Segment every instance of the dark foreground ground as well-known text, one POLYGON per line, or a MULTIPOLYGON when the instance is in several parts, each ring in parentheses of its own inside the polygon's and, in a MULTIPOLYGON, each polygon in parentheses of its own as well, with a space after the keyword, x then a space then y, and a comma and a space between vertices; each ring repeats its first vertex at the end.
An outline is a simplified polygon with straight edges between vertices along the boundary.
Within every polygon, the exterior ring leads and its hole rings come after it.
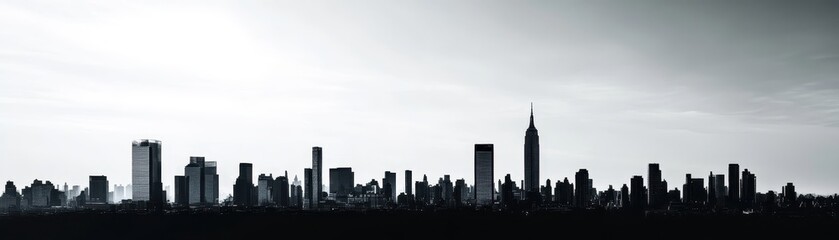
POLYGON ((66 213, 47 215, 1 216, 0 221, 0 239, 328 239, 536 239, 746 239, 839 239, 839 219, 829 216, 801 216, 714 215, 670 216, 643 216, 618 213, 588 212, 546 212, 525 214, 515 213, 446 211, 442 212, 369 212, 278 212, 244 213, 240 212, 160 215, 130 213, 66 213))

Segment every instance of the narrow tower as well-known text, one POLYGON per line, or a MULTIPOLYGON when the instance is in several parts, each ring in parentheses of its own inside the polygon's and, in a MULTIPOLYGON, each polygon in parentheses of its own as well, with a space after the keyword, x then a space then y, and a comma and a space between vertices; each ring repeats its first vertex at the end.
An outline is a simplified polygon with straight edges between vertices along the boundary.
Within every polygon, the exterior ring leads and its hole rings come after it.
POLYGON ((527 128, 525 137, 524 154, 524 167, 525 171, 524 175, 525 179, 524 188, 527 193, 538 192, 540 188, 539 171, 539 141, 538 130, 535 128, 532 102, 531 105, 531 110, 529 127, 527 128))

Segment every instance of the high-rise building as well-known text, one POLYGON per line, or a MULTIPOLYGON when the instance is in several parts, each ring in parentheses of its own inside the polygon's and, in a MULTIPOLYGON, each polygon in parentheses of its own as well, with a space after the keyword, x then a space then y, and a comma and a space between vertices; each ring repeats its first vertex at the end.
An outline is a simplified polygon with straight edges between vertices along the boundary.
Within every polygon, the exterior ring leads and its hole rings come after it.
POLYGON ((692 178, 692 174, 686 174, 686 182, 683 186, 683 194, 684 198, 683 202, 693 204, 704 204, 708 200, 707 195, 708 195, 706 189, 704 185, 704 179, 700 178, 692 178))
POLYGON ((257 199, 253 199, 253 194, 254 188, 252 174, 253 165, 250 163, 239 163, 239 175, 236 180, 234 187, 234 204, 241 206, 253 206, 257 199))
POLYGON ((187 180, 187 190, 188 194, 187 197, 189 205, 199 205, 203 203, 202 199, 203 195, 202 193, 204 188, 203 173, 203 167, 204 161, 203 157, 190 157, 190 162, 186 165, 184 169, 187 180))
POLYGON ((309 209, 316 209, 316 205, 312 202, 317 198, 312 194, 314 194, 313 189, 313 183, 312 172, 313 172, 311 168, 305 168, 304 171, 304 190, 305 194, 304 199, 305 197, 305 202, 303 207, 309 209))
POLYGON ((630 206, 634 209, 642 209, 646 206, 646 201, 643 180, 642 176, 635 175, 631 178, 630 193, 630 206))
POLYGON ((396 173, 395 172, 386 171, 385 176, 382 182, 383 186, 384 196, 387 200, 395 202, 396 200, 396 177, 396 173))
POLYGON ((12 208, 17 209, 21 207, 21 196, 16 189, 16 187, 12 181, 7 181, 5 186, 5 190, 0 198, 0 212, 4 212, 12 208))
POLYGON ((258 205, 265 206, 269 205, 273 202, 272 197, 273 177, 271 174, 267 175, 261 173, 258 177, 257 187, 258 197, 258 205))
POLYGON ((726 204, 726 190, 727 190, 725 185, 725 175, 721 174, 718 174, 714 176, 714 188, 716 200, 716 206, 719 207, 724 207, 726 204))
POLYGON ((208 161, 204 163, 204 200, 204 202, 213 205, 218 204, 219 200, 219 178, 217 172, 217 162, 213 161, 208 161))
POLYGON ((575 203, 576 207, 583 208, 587 207, 591 205, 591 190, 592 186, 589 184, 591 183, 587 169, 580 169, 575 175, 575 184, 577 185, 574 193, 575 197, 575 203))
POLYGON ((667 189, 663 186, 662 177, 662 173, 658 163, 650 163, 648 167, 648 175, 649 197, 649 206, 652 208, 660 208, 665 204, 666 194, 667 189))
POLYGON ((740 200, 740 190, 739 186, 740 182, 739 175, 740 173, 739 168, 739 164, 731 163, 728 167, 729 176, 728 193, 729 206, 735 207, 739 204, 740 200))
POLYGON ((132 200, 136 202, 145 201, 150 203, 155 206, 161 206, 164 198, 163 193, 161 165, 161 157, 162 145, 161 141, 148 139, 132 141, 132 200))
POLYGON ((280 176, 275 179, 273 189, 272 195, 273 193, 273 199, 274 203, 281 207, 289 207, 289 201, 290 195, 289 186, 289 182, 287 174, 287 170, 284 176, 280 176))
POLYGON ((175 194, 174 203, 179 206, 185 206, 189 204, 188 176, 175 176, 174 180, 175 190, 175 194))
POLYGON ((354 173, 350 167, 343 167, 341 168, 331 168, 329 171, 329 183, 330 181, 329 190, 329 194, 342 202, 346 202, 348 197, 352 192, 355 185, 354 178, 354 173))
POLYGON ((796 206, 797 194, 795 190, 795 185, 794 187, 793 183, 789 182, 784 186, 782 187, 783 201, 784 205, 789 206, 795 207, 796 206))
POLYGON ((756 193, 756 176, 750 172, 747 168, 742 172, 741 189, 741 199, 742 207, 747 208, 752 208, 757 200, 755 199, 756 193))
POLYGON ((322 185, 322 161, 323 153, 321 147, 315 146, 312 150, 312 182, 313 180, 312 188, 313 196, 311 203, 312 203, 311 208, 318 208, 318 205, 321 200, 321 192, 323 192, 322 185))
MULTIPOLYGON (((119 202, 124 199, 125 199, 125 187, 121 185, 114 185, 114 198, 115 202, 119 202)), ((70 196, 70 194, 71 193, 67 192, 68 196, 70 196)))
POLYGON ((475 187, 474 196, 477 205, 492 205, 494 201, 494 191, 495 187, 493 182, 494 178, 493 174, 494 170, 494 144, 475 144, 474 155, 475 187))
POLYGON ((413 183, 412 176, 412 171, 410 170, 405 170, 405 187, 404 191, 408 198, 413 198, 412 183, 413 183))
POLYGON ((289 205, 291 207, 298 208, 302 208, 303 206, 303 190, 302 185, 297 176, 296 174, 291 184, 290 188, 289 205))
POLYGON ((555 194, 557 198, 556 202, 562 205, 570 206, 574 201, 574 184, 570 183, 566 176, 562 182, 557 183, 558 192, 555 194))
POLYGON ((631 206, 630 199, 630 191, 626 184, 623 184, 620 191, 621 191, 621 207, 626 208, 630 207, 631 206))
POLYGON ((94 203, 103 204, 108 203, 108 194, 109 190, 108 187, 109 184, 106 176, 89 176, 89 182, 90 198, 88 199, 88 203, 94 203))
POLYGON ((534 196, 533 192, 538 192, 540 188, 540 182, 539 177, 540 169, 539 165, 540 163, 539 140, 538 131, 535 127, 534 123, 533 108, 531 103, 531 110, 529 126, 526 131, 524 149, 524 167, 525 171, 524 178, 524 190, 534 196))

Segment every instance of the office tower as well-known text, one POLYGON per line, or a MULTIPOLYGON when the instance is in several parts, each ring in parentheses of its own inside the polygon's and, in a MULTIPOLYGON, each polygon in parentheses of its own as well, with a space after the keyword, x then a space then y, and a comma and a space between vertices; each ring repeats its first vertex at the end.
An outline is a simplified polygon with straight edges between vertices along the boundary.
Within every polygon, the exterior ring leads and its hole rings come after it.
POLYGON ((329 187, 329 194, 339 200, 343 202, 347 202, 347 197, 351 194, 355 185, 354 178, 354 173, 350 167, 344 167, 342 168, 331 168, 329 171, 330 184, 329 187))
POLYGON ((756 188, 756 176, 750 172, 747 168, 742 172, 741 189, 741 199, 742 207, 747 208, 752 208, 755 202, 756 188))
POLYGON ((187 181, 187 197, 189 205, 198 205, 202 204, 202 190, 204 189, 203 180, 202 168, 203 160, 196 157, 190 157, 190 162, 185 166, 184 170, 187 181))
POLYGON ((468 187, 465 182, 465 179, 459 179, 455 181, 453 192, 453 196, 454 202, 456 206, 459 206, 468 200, 468 187))
POLYGON ((396 189, 395 191, 396 183, 396 176, 395 172, 386 171, 385 176, 382 182, 383 186, 382 186, 384 193, 384 197, 390 201, 396 202, 396 189))
POLYGON ((590 206, 591 202, 591 187, 589 179, 589 172, 585 169, 580 169, 575 175, 575 182, 577 186, 574 193, 575 197, 575 206, 580 208, 584 208, 590 206))
POLYGON ((109 191, 107 177, 105 176, 89 176, 89 181, 90 197, 88 200, 89 203, 94 203, 103 204, 107 203, 107 196, 109 191))
POLYGON ((508 208, 514 206, 515 202, 515 200, 513 194, 513 182, 511 178, 510 174, 506 174, 504 182, 501 187, 501 197, 500 201, 503 207, 507 207, 508 208))
POLYGON ((189 199, 188 176, 175 176, 174 180, 175 184, 175 192, 174 205, 185 206, 189 204, 189 199))
POLYGON ((213 161, 208 161, 204 163, 204 169, 203 173, 204 179, 204 203, 212 205, 218 204, 219 200, 219 178, 217 172, 217 162, 213 161))
POLYGON ((690 174, 686 174, 686 182, 683 186, 683 192, 684 198, 683 202, 693 204, 704 204, 708 200, 707 196, 708 194, 706 191, 704 184, 704 179, 700 178, 692 178, 690 174))
POLYGON ((630 206, 634 209, 643 209, 645 206, 646 200, 645 202, 644 192, 643 177, 636 175, 631 178, 630 193, 630 206))
POLYGON ((161 141, 148 139, 132 141, 132 200, 136 202, 142 201, 146 201, 155 206, 161 206, 164 198, 163 193, 161 165, 161 157, 162 145, 161 141))
MULTIPOLYGON (((125 198, 128 199, 133 199, 133 188, 132 184, 128 184, 126 185, 125 194, 126 194, 125 198)), ((77 188, 78 187, 74 185, 74 191, 76 196, 77 196, 81 193, 81 189, 77 188)))
POLYGON ((714 176, 714 191, 716 191, 715 195, 716 199, 716 206, 721 208, 725 206, 726 202, 726 192, 725 179, 725 175, 721 174, 718 174, 714 176))
POLYGON ((322 180, 322 148, 315 146, 312 150, 312 181, 315 181, 312 185, 313 199, 311 200, 312 208, 317 208, 319 203, 322 199, 321 198, 321 192, 323 192, 322 185, 323 185, 322 180))
POLYGON ((474 160, 475 182, 474 184, 475 188, 474 199, 476 200, 476 204, 485 206, 493 204, 494 198, 494 189, 495 187, 493 182, 494 178, 493 174, 494 170, 494 144, 475 144, 474 155, 474 160))
POLYGON ((275 179, 274 182, 273 190, 272 194, 273 194, 272 198, 275 204, 276 204, 280 207, 289 207, 289 193, 290 195, 289 187, 289 183, 287 175, 287 171, 284 176, 280 176, 275 179))
POLYGON ((65 202, 67 200, 66 196, 69 196, 69 191, 68 193, 69 188, 68 184, 65 182, 63 186, 63 191, 65 194, 65 199, 64 197, 65 202))
POLYGON ((292 207, 299 208, 303 207, 303 196, 302 185, 297 176, 295 175, 293 182, 291 184, 289 201, 290 201, 289 205, 292 207))
POLYGON ((681 191, 677 188, 673 189, 675 190, 669 190, 667 194, 667 202, 670 203, 681 203, 681 191))
POLYGON ((273 202, 272 197, 273 178, 271 174, 267 175, 261 173, 258 177, 257 187, 258 197, 258 206, 265 206, 269 205, 273 202))
POLYGON ((784 205, 789 206, 796 207, 797 194, 795 190, 795 186, 791 182, 786 184, 786 185, 782 187, 783 201, 784 205))
MULTIPOLYGON (((126 199, 125 196, 125 187, 121 185, 115 185, 115 190, 114 188, 115 196, 115 200, 118 202, 124 199, 126 199)), ((68 196, 70 196, 70 193, 68 193, 68 196)))
POLYGON ((650 163, 648 166, 649 203, 650 208, 658 208, 663 207, 665 202, 667 190, 662 181, 662 173, 659 167, 659 163, 650 163))
POLYGON ((524 185, 523 187, 525 191, 530 193, 539 191, 540 183, 539 173, 540 169, 539 164, 540 160, 538 131, 535 127, 534 122, 532 103, 531 106, 531 110, 529 127, 527 128, 525 137, 524 156, 524 164, 525 174, 524 185))
POLYGON ((423 181, 419 181, 415 182, 416 196, 415 195, 416 202, 420 204, 425 204, 429 202, 430 196, 429 188, 428 184, 427 177, 426 175, 423 175, 423 181))
POLYGON ((316 205, 312 202, 316 199, 316 197, 312 195, 314 194, 313 189, 313 183, 312 172, 313 172, 311 168, 305 168, 304 171, 304 188, 305 194, 304 198, 305 198, 304 208, 311 209, 316 209, 316 205))
POLYGON ((630 207, 631 206, 630 199, 630 191, 627 185, 625 184, 624 183, 620 190, 621 192, 621 207, 626 208, 630 207))
POLYGON ((739 186, 740 182, 739 175, 740 173, 739 168, 739 164, 730 163, 728 167, 729 184, 728 185, 728 198, 730 207, 735 207, 739 204, 740 200, 740 188, 739 186))
POLYGON ((241 206, 252 206, 255 201, 253 198, 253 184, 252 171, 253 165, 250 163, 239 163, 239 175, 236 180, 234 187, 234 204, 241 206))
POLYGON ((717 183, 715 176, 711 171, 708 178, 708 188, 707 186, 708 197, 707 202, 709 206, 716 206, 718 198, 716 193, 721 192, 716 189, 716 181, 717 183))
POLYGON ((570 206, 574 201, 574 186, 569 181, 566 176, 562 182, 557 183, 558 192, 556 194, 557 202, 562 205, 566 205, 570 206))
POLYGON ((550 179, 547 179, 546 181, 546 185, 542 187, 542 189, 541 193, 543 197, 544 202, 551 202, 553 201, 552 190, 550 179))
POLYGON ((12 208, 17 209, 21 207, 21 195, 17 192, 16 187, 12 181, 7 181, 5 186, 5 190, 0 198, 0 212, 4 212, 12 208))
POLYGON ((405 170, 405 192, 408 197, 409 198, 413 198, 412 183, 413 183, 412 176, 412 171, 410 170, 405 170))
POLYGON ((453 183, 451 179, 450 175, 444 175, 444 177, 438 183, 440 187, 441 193, 442 198, 444 202, 448 202, 452 200, 453 198, 453 183))

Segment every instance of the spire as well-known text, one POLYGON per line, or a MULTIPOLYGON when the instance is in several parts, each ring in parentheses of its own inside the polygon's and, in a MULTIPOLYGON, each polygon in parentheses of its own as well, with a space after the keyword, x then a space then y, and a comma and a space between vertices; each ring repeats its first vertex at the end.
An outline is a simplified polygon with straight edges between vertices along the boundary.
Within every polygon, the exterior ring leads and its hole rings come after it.
POLYGON ((530 123, 529 128, 535 128, 534 122, 533 111, 533 104, 531 101, 531 106, 530 123))

